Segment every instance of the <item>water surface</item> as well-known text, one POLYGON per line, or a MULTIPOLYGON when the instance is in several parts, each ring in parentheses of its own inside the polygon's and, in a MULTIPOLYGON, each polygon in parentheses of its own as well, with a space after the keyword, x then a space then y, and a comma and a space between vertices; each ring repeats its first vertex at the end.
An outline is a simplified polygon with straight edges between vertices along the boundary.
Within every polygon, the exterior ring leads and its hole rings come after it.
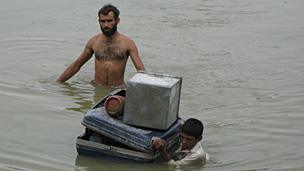
MULTIPOLYGON (((225 171, 230 170, 304 170, 303 130, 304 126, 304 78, 302 74, 304 70, 303 46, 304 42, 304 3, 300 0, 194 0, 142 1, 133 1, 112 1, 121 9, 121 21, 118 27, 119 31, 125 33, 135 41, 147 70, 175 75, 183 77, 183 83, 180 110, 180 116, 184 118, 195 117, 201 119, 205 124, 204 140, 203 145, 212 158, 204 167, 191 167, 183 170, 225 171)), ((80 122, 84 113, 110 89, 96 88, 89 83, 94 73, 93 59, 85 65, 80 72, 65 84, 59 84, 55 82, 60 73, 81 53, 87 40, 100 31, 97 21, 97 11, 106 2, 95 1, 65 0, 43 1, 31 0, 0 1, 1 24, 0 31, 0 107, 0 170, 8 171, 17 170, 42 170, 46 171, 61 170, 93 171, 102 170, 175 170, 167 166, 151 164, 142 165, 127 163, 120 163, 81 156, 78 156, 75 147, 75 138, 83 132, 80 122)), ((126 73, 126 80, 136 73, 133 65, 129 61, 126 73)))

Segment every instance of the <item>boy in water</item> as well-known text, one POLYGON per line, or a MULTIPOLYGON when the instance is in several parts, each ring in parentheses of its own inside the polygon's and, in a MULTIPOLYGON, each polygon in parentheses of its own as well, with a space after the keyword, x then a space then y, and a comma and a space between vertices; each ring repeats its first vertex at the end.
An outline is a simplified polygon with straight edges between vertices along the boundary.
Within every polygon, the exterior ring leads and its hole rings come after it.
POLYGON ((166 142, 162 139, 156 139, 152 141, 152 146, 157 150, 159 150, 160 154, 165 162, 170 165, 187 165, 191 164, 198 163, 204 164, 209 158, 208 154, 203 150, 201 143, 204 127, 202 122, 196 119, 192 118, 191 118, 187 120, 186 120, 182 127, 181 133, 180 136, 180 147, 173 154, 171 158, 171 156, 167 151, 166 146, 166 142))

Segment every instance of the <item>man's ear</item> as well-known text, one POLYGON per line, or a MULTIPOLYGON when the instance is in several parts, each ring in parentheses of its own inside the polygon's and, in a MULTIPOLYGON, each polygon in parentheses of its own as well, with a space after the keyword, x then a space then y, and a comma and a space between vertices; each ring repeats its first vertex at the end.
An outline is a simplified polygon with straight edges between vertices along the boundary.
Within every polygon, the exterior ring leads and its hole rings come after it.
POLYGON ((119 24, 120 20, 120 18, 117 18, 116 20, 116 24, 119 24))
POLYGON ((197 138, 197 141, 201 141, 203 137, 204 136, 201 136, 197 138))

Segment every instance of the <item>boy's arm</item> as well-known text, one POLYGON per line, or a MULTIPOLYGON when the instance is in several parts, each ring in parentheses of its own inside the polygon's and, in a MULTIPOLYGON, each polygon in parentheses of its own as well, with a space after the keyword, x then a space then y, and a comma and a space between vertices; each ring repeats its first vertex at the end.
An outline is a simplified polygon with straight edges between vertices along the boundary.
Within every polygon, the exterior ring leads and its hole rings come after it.
POLYGON ((186 156, 182 159, 174 161, 175 160, 170 160, 166 163, 170 165, 175 165, 182 166, 191 164, 195 162, 199 162, 202 160, 200 160, 202 157, 202 155, 198 153, 192 153, 186 156))
POLYGON ((170 155, 167 151, 166 147, 166 143, 165 140, 161 139, 156 139, 152 142, 152 146, 157 150, 159 150, 160 154, 165 162, 167 162, 171 160, 171 156, 170 155))
POLYGON ((208 154, 201 150, 200 150, 193 152, 190 153, 183 158, 179 160, 173 160, 170 155, 167 151, 166 147, 166 143, 164 140, 160 139, 157 139, 152 142, 152 146, 156 149, 159 150, 160 154, 165 162, 169 165, 180 165, 178 166, 184 165, 188 165, 197 162, 202 162, 202 160, 203 158, 205 163, 207 159, 208 161, 208 154))

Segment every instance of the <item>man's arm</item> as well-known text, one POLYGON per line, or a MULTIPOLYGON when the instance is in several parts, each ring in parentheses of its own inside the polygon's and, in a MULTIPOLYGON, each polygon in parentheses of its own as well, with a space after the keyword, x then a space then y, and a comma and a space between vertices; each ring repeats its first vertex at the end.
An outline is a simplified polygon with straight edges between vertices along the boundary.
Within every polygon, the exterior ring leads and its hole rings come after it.
POLYGON ((83 65, 90 59, 93 54, 92 44, 91 39, 87 44, 84 50, 80 56, 71 64, 67 67, 63 73, 58 77, 57 82, 64 82, 69 79, 78 72, 83 65))
POLYGON ((138 50, 134 42, 135 41, 129 40, 129 48, 130 46, 129 50, 130 56, 135 67, 137 71, 145 70, 144 66, 139 56, 138 50))

